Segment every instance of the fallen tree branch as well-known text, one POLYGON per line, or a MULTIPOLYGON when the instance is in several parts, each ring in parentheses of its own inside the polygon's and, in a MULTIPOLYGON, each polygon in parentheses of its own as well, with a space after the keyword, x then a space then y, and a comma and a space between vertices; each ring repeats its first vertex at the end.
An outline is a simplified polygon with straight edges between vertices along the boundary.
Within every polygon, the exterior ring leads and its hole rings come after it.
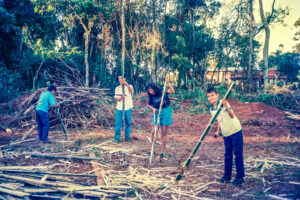
POLYGON ((32 128, 22 137, 22 141, 23 140, 27 139, 32 132, 36 127, 36 125, 32 126, 32 128))
POLYGON ((53 159, 71 159, 86 160, 103 160, 100 158, 84 157, 74 156, 68 156, 56 155, 46 154, 32 153, 31 156, 32 157, 46 158, 53 159))
POLYGON ((12 143, 0 146, 0 148, 5 148, 14 146, 25 142, 29 142, 34 140, 36 139, 29 139, 27 140, 22 141, 24 140, 20 141, 19 141, 12 143))
POLYGON ((22 197, 26 196, 30 196, 30 194, 28 193, 23 192, 16 190, 11 190, 4 188, 0 187, 0 192, 8 194, 15 196, 22 197))
POLYGON ((6 169, 1 170, 0 168, 0 171, 6 172, 17 173, 34 174, 50 175, 61 176, 66 176, 83 177, 97 177, 96 175, 82 174, 78 174, 62 173, 48 172, 36 171, 32 170, 34 171, 22 170, 6 169))

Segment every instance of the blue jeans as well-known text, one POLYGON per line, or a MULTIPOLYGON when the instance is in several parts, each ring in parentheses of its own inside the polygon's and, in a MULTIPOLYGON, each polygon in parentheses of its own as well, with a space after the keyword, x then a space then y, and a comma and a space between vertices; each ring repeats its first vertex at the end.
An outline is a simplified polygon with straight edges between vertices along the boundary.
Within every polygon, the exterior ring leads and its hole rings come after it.
POLYGON ((48 141, 49 124, 49 118, 48 113, 40 110, 36 110, 36 119, 38 127, 38 133, 40 142, 41 141, 48 141))
POLYGON ((243 157, 243 139, 242 130, 238 131, 240 132, 235 133, 232 135, 227 137, 223 137, 224 141, 225 148, 225 152, 224 157, 225 155, 224 162, 225 163, 224 170, 224 176, 226 179, 230 179, 232 174, 232 169, 233 153, 233 151, 235 156, 236 172, 236 178, 243 178, 245 175, 243 157))
MULTIPOLYGON (((114 139, 117 141, 120 141, 121 132, 122 120, 122 110, 120 110, 116 109, 116 113, 115 130, 115 135, 114 139)), ((127 109, 129 110, 125 110, 125 140, 129 140, 130 138, 131 119, 131 110, 133 109, 127 109)))

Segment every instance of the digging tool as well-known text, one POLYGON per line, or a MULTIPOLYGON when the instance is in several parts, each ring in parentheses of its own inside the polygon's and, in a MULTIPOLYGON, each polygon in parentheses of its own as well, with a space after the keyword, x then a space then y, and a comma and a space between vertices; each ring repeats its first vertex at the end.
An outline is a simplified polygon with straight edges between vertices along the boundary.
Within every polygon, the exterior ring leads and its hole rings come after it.
MULTIPOLYGON (((203 132, 197 144, 194 148, 193 150, 184 164, 181 169, 175 180, 176 185, 182 178, 185 170, 187 169, 202 143, 204 139, 208 133, 223 107, 223 106, 224 105, 220 104, 219 108, 218 108, 216 113, 211 119, 206 128, 203 132)), ((226 93, 223 99, 226 99, 228 96, 234 84, 235 83, 232 83, 226 93)))
POLYGON ((163 91, 160 104, 159 110, 156 123, 155 125, 155 129, 154 136, 153 138, 151 151, 150 156, 149 163, 152 163, 153 159, 154 152, 155 148, 155 146, 157 135, 160 119, 160 115, 162 107, 164 100, 164 98, 166 90, 166 79, 164 83, 163 91))
POLYGON ((57 106, 55 109, 55 112, 61 124, 63 131, 65 135, 65 138, 68 139, 68 136, 67 131, 62 119, 61 115, 59 111, 59 109, 57 106))

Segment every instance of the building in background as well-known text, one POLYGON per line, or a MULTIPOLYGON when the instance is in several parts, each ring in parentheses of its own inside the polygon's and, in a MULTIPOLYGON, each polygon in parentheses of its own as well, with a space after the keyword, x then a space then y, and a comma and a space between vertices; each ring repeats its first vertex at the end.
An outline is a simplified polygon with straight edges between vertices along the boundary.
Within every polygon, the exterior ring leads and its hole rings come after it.
MULTIPOLYGON (((219 84, 224 83, 228 85, 233 81, 234 81, 236 85, 239 85, 246 81, 247 77, 247 74, 240 70, 229 70, 227 71, 223 70, 219 70, 217 71, 208 71, 206 74, 205 79, 206 77, 206 82, 210 83, 211 82, 214 84, 219 84)), ((282 87, 286 85, 287 76, 283 76, 275 69, 269 69, 268 72, 268 81, 270 85, 282 87)), ((252 74, 251 78, 256 84, 257 89, 258 88, 263 88, 264 78, 264 76, 263 71, 256 71, 252 74)))

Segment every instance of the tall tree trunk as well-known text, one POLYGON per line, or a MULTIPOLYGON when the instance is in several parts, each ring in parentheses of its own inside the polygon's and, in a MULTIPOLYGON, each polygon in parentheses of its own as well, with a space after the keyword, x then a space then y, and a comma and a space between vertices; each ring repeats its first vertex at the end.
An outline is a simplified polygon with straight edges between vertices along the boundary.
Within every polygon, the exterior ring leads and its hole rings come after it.
POLYGON ((33 89, 35 92, 36 88, 36 83, 39 73, 40 70, 43 65, 44 60, 42 59, 41 63, 38 69, 37 70, 36 74, 33 78, 33 89))
MULTIPOLYGON (((207 68, 208 65, 207 60, 206 45, 206 37, 205 35, 204 41, 205 45, 204 48, 205 52, 204 65, 204 71, 203 69, 204 73, 202 79, 202 84, 205 85, 206 85, 205 80, 205 74, 208 69, 207 70, 208 66, 207 68)), ((204 32, 205 34, 209 33, 207 31, 207 14, 208 12, 206 8, 205 7, 204 18, 204 32)))
MULTIPOLYGON (((262 0, 259 0, 259 5, 261 20, 262 20, 265 32, 265 41, 263 51, 264 69, 264 89, 266 89, 268 84, 268 53, 269 49, 270 31, 269 24, 268 24, 264 15, 263 4, 262 5, 262 0)), ((274 6, 275 1, 276 0, 274 0, 273 4, 274 6)))
POLYGON ((89 48, 90 36, 92 28, 94 24, 92 20, 88 19, 88 24, 86 25, 81 17, 76 13, 75 14, 76 16, 83 28, 84 28, 85 32, 85 54, 84 58, 86 69, 86 87, 89 87, 89 48))
POLYGON ((18 44, 18 56, 17 54, 18 58, 18 65, 21 66, 22 66, 23 60, 23 28, 24 30, 23 26, 22 29, 19 34, 19 38, 17 39, 19 39, 18 44))
POLYGON ((65 44, 68 48, 70 46, 71 42, 70 41, 70 37, 67 29, 64 30, 64 36, 65 44))
MULTIPOLYGON (((192 26, 192 31, 191 35, 192 39, 191 39, 193 43, 195 40, 195 28, 194 15, 194 11, 195 10, 191 9, 190 8, 189 13, 190 22, 192 26)), ((193 77, 195 77, 195 55, 196 54, 192 53, 192 59, 193 73, 193 77)), ((189 70, 188 74, 190 72, 189 70)))
POLYGON ((249 39, 249 61, 247 75, 247 83, 249 91, 252 85, 251 73, 252 67, 252 63, 253 47, 253 26, 254 22, 253 7, 253 0, 249 0, 249 6, 250 22, 249 39))
MULTIPOLYGON (((151 69, 155 68, 154 69, 154 78, 156 84, 157 77, 156 76, 156 72, 155 57, 155 43, 152 47, 151 56, 151 69)), ((153 74, 152 73, 150 73, 150 74, 152 80, 153 74)))
POLYGON ((86 87, 89 87, 89 58, 88 60, 89 56, 89 45, 90 35, 90 31, 85 31, 85 56, 84 60, 85 58, 86 74, 86 87))

